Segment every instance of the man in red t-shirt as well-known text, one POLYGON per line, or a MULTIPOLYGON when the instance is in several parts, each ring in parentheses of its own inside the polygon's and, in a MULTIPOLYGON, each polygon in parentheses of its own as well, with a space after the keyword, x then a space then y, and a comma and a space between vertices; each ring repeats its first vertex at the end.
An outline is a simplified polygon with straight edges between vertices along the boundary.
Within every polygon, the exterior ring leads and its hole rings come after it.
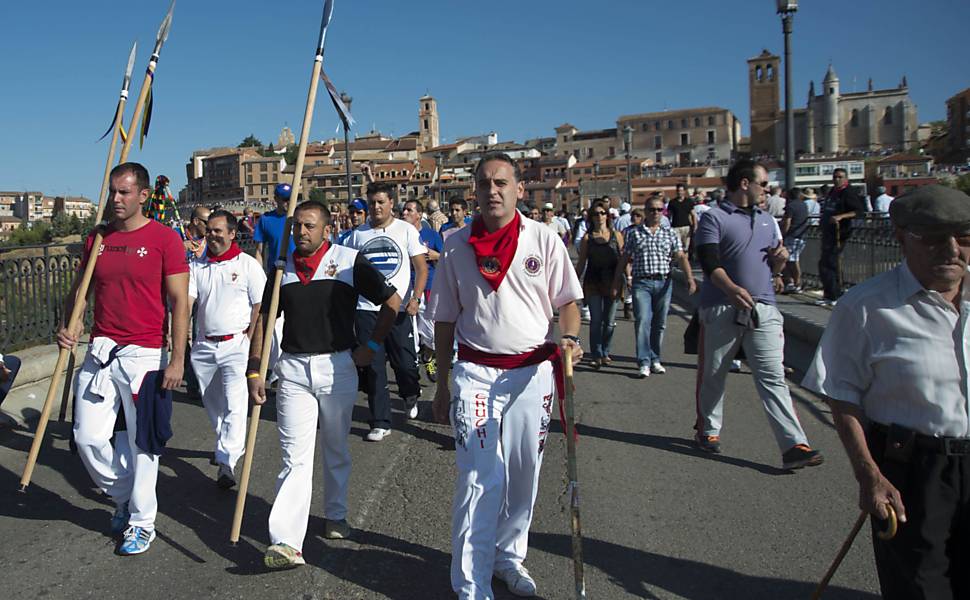
MULTIPOLYGON (((157 510, 156 487, 159 457, 136 446, 138 393, 147 372, 164 369, 162 387, 171 391, 181 383, 188 323, 188 265, 179 235, 173 230, 144 216, 143 208, 151 193, 148 171, 138 163, 122 163, 111 171, 108 217, 90 288, 94 295, 94 323, 87 355, 75 383, 76 397, 74 435, 81 459, 95 483, 113 498, 117 507, 111 521, 112 534, 125 533, 118 551, 122 555, 139 554, 147 550, 155 536, 154 523, 157 510), (163 350, 166 303, 172 314, 172 349, 170 361, 163 350), (127 431, 111 439, 119 408, 123 406, 127 431)), ((82 335, 83 323, 72 332, 64 325, 58 333, 58 345, 72 349, 82 335)), ((87 298, 76 298, 80 276, 66 297, 64 315, 70 315, 75 301, 85 305, 87 298)), ((82 272, 93 249, 94 233, 86 241, 85 257, 80 266, 82 272)))

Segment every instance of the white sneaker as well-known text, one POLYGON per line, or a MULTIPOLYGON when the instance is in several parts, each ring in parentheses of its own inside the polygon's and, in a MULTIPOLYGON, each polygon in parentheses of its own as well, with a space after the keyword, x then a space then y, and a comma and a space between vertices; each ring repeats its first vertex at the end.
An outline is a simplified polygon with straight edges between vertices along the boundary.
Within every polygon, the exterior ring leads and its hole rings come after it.
POLYGON ((534 581, 525 567, 520 565, 520 566, 494 571, 494 576, 499 579, 505 582, 510 592, 514 595, 522 597, 531 597, 535 596, 537 589, 534 581))
POLYGON ((417 418, 418 416, 418 405, 415 403, 410 409, 408 412, 408 418, 413 420, 417 418))
POLYGON ((650 370, 653 373, 658 374, 662 374, 666 373, 666 369, 662 365, 660 362, 656 362, 651 365, 650 370))
POLYGON ((640 378, 644 378, 649 377, 649 376, 651 372, 650 366, 646 365, 644 365, 639 368, 639 376, 640 378))
POLYGON ((366 441, 374 442, 378 442, 382 440, 391 434, 391 430, 382 428, 372 428, 369 433, 365 437, 366 441))
POLYGON ((742 370, 742 364, 740 360, 734 359, 731 364, 730 372, 736 373, 740 373, 742 370))

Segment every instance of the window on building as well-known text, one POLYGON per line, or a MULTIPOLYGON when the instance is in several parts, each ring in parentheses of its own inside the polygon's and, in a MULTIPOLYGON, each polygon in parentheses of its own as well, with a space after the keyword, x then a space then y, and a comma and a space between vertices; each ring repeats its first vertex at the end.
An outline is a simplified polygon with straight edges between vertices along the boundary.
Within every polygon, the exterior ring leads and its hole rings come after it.
POLYGON ((768 80, 773 82, 774 78, 774 69, 773 65, 768 65, 766 71, 768 80))
POLYGON ((756 79, 760 83, 763 79, 763 71, 761 65, 757 66, 755 71, 756 79))
POLYGON ((252 175, 247 175, 246 178, 246 182, 248 183, 252 183, 252 175))
POLYGON ((716 144, 715 130, 708 130, 707 133, 707 143, 710 144, 716 144))
POLYGON ((713 116, 708 116, 707 120, 708 126, 713 126, 716 124, 715 121, 715 116, 711 115, 713 116))
POLYGON ((592 172, 591 168, 585 168, 584 171, 584 173, 588 175, 592 173, 592 172))
POLYGON ((263 185, 262 187, 261 185, 261 195, 264 196, 268 195, 268 186, 263 185))
POLYGON ((668 120, 667 123, 667 128, 668 130, 672 130, 674 128, 674 124, 673 120, 668 120))
POLYGON ((427 103, 426 102, 424 107, 426 112, 430 110, 430 105, 427 103))
POLYGON ((643 123, 641 127, 643 132, 649 131, 648 130, 648 125, 647 123, 643 123))
POLYGON ((700 127, 701 123, 701 121, 699 117, 695 117, 693 121, 694 128, 695 127, 700 127))
POLYGON ((614 146, 610 146, 609 149, 609 155, 615 155, 615 148, 614 146))
POLYGON ((883 121, 885 125, 891 125, 893 122, 893 112, 891 107, 887 107, 884 112, 883 121))
POLYGON ((853 109, 851 113, 850 126, 854 128, 858 127, 859 121, 858 109, 853 109))
POLYGON ((660 164, 662 164, 663 160, 662 159, 662 152, 657 152, 655 155, 655 163, 660 164))
POLYGON ((268 166, 267 165, 266 163, 260 163, 260 171, 263 172, 267 171, 268 166))
POLYGON ((654 138, 654 145, 655 149, 661 149, 662 147, 662 136, 658 135, 657 134, 654 138))
POLYGON ((849 165, 849 175, 859 175, 863 174, 864 170, 863 164, 859 163, 853 163, 849 165))
POLYGON ((688 126, 688 121, 686 118, 682 118, 680 124, 682 129, 686 129, 688 126))
POLYGON ((829 90, 829 95, 833 95, 835 90, 834 91, 834 87, 830 87, 829 90))
POLYGON ((586 150, 587 154, 587 157, 593 157, 594 153, 594 149, 592 147, 588 147, 586 150))
POLYGON ((661 122, 659 121, 655 121, 654 126, 654 130, 656 131, 660 131, 661 129, 661 122))
POLYGON ((680 144, 683 145, 689 145, 690 141, 689 140, 689 133, 681 133, 680 136, 680 144))
POLYGON ((260 177, 260 182, 263 183, 268 181, 267 175, 265 174, 261 174, 260 177))

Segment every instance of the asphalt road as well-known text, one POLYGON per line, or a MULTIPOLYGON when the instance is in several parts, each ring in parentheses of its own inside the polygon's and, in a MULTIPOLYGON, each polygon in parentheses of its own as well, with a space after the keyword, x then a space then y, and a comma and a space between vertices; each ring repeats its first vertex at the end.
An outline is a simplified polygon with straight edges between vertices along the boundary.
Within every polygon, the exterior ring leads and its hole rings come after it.
MULTIPOLYGON (((264 407, 241 541, 235 548, 227 542, 236 493, 214 487, 215 467, 209 466, 212 438, 203 408, 176 396, 174 435, 160 468, 158 537, 147 554, 120 558, 106 532, 112 507, 95 489, 67 441, 70 424, 52 423, 28 493, 16 492, 32 434, 14 430, 0 430, 0 558, 4 582, 0 598, 153 598, 451 599, 448 574, 450 505, 455 472, 450 429, 423 421, 397 422, 394 433, 378 445, 362 441, 368 415, 364 398, 358 402, 350 439, 354 463, 350 491, 350 522, 358 530, 351 541, 323 541, 319 468, 305 552, 308 566, 286 572, 267 572, 260 559, 268 543, 266 524, 280 462, 273 406, 264 407)), ((813 445, 826 453, 824 466, 786 473, 749 373, 729 375, 722 455, 704 455, 691 448, 696 358, 681 354, 685 317, 673 311, 664 350, 668 374, 636 379, 631 322, 618 318, 613 366, 596 372, 584 366, 577 367, 577 410, 581 426, 579 461, 588 598, 784 599, 809 598, 857 517, 855 484, 825 405, 793 385, 800 418, 813 445)), ((544 599, 569 599, 573 588, 568 512, 564 496, 565 442, 556 424, 546 454, 527 563, 544 599)), ((868 531, 862 531, 824 598, 878 598, 878 590, 868 531)), ((788 360, 803 366, 811 349, 791 346, 788 360)), ((497 598, 512 598, 496 580, 497 598)))

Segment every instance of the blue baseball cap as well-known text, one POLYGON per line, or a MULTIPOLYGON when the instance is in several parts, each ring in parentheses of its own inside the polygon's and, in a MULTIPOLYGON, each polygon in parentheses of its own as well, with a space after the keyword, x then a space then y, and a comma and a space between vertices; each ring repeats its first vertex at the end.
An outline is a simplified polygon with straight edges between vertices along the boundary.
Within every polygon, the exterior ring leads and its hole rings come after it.
POLYGON ((359 210, 363 210, 366 214, 367 210, 367 205, 366 201, 362 198, 357 198, 348 204, 348 209, 352 211, 359 210))
POLYGON ((276 198, 285 199, 290 199, 292 188, 290 184, 285 183, 281 183, 276 186, 274 190, 274 194, 276 198))

